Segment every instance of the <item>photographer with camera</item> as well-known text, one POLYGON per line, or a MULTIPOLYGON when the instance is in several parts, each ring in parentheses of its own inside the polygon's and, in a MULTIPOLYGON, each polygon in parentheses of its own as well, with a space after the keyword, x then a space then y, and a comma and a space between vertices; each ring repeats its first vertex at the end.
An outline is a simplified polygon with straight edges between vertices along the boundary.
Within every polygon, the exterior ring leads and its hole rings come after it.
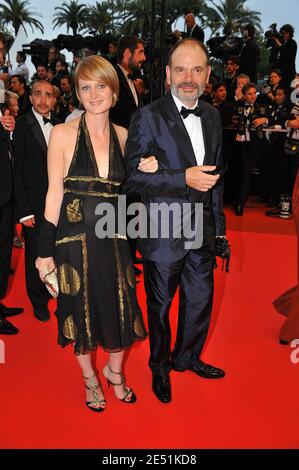
POLYGON ((283 187, 283 179, 282 175, 285 174, 286 163, 286 158, 284 152, 285 133, 279 132, 280 129, 285 128, 285 122, 290 114, 291 106, 288 95, 288 89, 282 85, 278 85, 275 91, 274 103, 265 118, 256 119, 253 123, 254 127, 263 124, 275 130, 274 132, 270 132, 265 146, 265 152, 264 165, 262 175, 262 185, 264 197, 270 207, 274 205, 274 209, 266 211, 266 216, 273 216, 277 217, 280 213, 280 195, 284 192, 283 187))
POLYGON ((264 104, 268 106, 273 106, 271 105, 275 103, 275 94, 278 87, 282 84, 281 79, 282 81, 282 72, 278 69, 273 69, 270 73, 269 79, 268 81, 263 87, 258 97, 257 102, 260 104, 264 104))
POLYGON ((295 64, 297 49, 297 44, 293 38, 294 34, 294 29, 291 25, 287 24, 281 27, 280 32, 282 34, 283 42, 282 42, 276 37, 273 38, 276 44, 279 49, 279 57, 278 66, 282 73, 282 81, 285 85, 289 86, 294 77, 296 73, 296 68, 295 64))
POLYGON ((244 96, 244 102, 239 101, 237 109, 237 130, 235 146, 233 167, 235 199, 235 212, 237 216, 242 216, 244 207, 249 193, 250 183, 250 175, 253 169, 257 166, 263 135, 261 127, 263 122, 253 127, 253 122, 258 118, 262 118, 266 110, 264 106, 258 106, 256 102, 256 86, 252 82, 243 87, 242 92, 244 96))
POLYGON ((246 74, 250 77, 251 82, 257 83, 257 68, 260 56, 259 47, 255 39, 255 27, 251 24, 249 24, 244 27, 243 37, 245 41, 245 44, 241 53, 240 58, 240 72, 246 74))

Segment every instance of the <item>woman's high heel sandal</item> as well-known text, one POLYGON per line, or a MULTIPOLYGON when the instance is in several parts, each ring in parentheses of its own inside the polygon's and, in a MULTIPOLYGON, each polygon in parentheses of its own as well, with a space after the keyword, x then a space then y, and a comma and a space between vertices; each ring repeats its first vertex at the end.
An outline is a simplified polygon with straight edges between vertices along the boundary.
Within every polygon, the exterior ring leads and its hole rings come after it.
POLYGON ((114 383, 109 380, 105 375, 103 369, 103 374, 107 380, 108 388, 111 384, 114 387, 118 386, 122 386, 125 393, 124 393, 123 397, 119 399, 125 403, 135 403, 137 399, 136 395, 135 394, 131 388, 127 388, 124 379, 122 372, 115 372, 111 369, 109 365, 105 366, 108 368, 110 372, 114 374, 119 375, 121 380, 120 383, 114 383))
POLYGON ((93 376, 89 377, 85 377, 83 376, 84 379, 88 381, 86 385, 85 383, 85 388, 91 391, 92 391, 93 396, 93 400, 91 401, 86 401, 86 404, 90 410, 97 412, 104 412, 106 403, 105 399, 100 399, 100 397, 98 391, 100 388, 100 383, 96 384, 95 379, 95 373, 93 376))

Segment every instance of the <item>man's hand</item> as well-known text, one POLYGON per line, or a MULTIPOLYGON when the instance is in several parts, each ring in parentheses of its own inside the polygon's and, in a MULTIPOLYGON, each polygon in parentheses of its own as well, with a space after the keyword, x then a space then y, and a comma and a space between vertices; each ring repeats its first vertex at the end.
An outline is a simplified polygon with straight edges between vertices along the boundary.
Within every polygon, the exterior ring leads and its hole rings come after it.
POLYGON ((216 168, 216 166, 195 166, 187 169, 185 175, 186 180, 186 184, 190 187, 199 191, 206 192, 214 186, 219 179, 220 175, 211 175, 204 172, 214 171, 216 168))
POLYGON ((141 158, 138 166, 138 170, 143 172, 154 173, 158 170, 158 162, 155 156, 148 156, 150 157, 145 157, 141 158))
POLYGON ((15 127, 15 121, 14 117, 9 115, 9 110, 6 110, 3 117, 2 115, 0 118, 0 121, 2 124, 5 130, 9 132, 13 132, 15 127))
POLYGON ((242 90, 241 88, 237 88, 235 91, 235 96, 236 100, 238 100, 242 99, 243 95, 242 90))
POLYGON ((257 118, 252 122, 254 123, 252 123, 255 128, 259 127, 260 125, 267 124, 268 121, 267 118, 266 118, 260 117, 262 118, 257 118))
POLYGON ((299 129, 299 118, 297 115, 296 119, 287 121, 287 127, 294 129, 299 129))
POLYGON ((32 217, 32 218, 24 220, 23 222, 22 220, 22 224, 26 226, 27 227, 33 228, 34 227, 36 222, 35 221, 35 217, 32 217))

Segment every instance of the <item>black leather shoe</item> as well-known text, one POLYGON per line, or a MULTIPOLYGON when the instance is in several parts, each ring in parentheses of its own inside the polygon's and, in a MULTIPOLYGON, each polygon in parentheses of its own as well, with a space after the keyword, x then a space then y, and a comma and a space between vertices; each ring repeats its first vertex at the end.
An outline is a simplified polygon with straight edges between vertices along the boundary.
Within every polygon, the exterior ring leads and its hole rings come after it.
POLYGON ((46 322, 50 320, 50 315, 49 310, 45 307, 35 307, 34 310, 34 315, 38 320, 42 322, 46 322))
POLYGON ((14 325, 13 325, 5 319, 0 317, 0 334, 5 335, 14 335, 20 332, 19 331, 14 325))
POLYGON ((235 215, 238 216, 242 216, 243 214, 243 207, 241 205, 237 205, 235 211, 235 215))
POLYGON ((163 403, 169 403, 171 400, 171 390, 169 376, 155 375, 154 373, 152 380, 152 389, 157 398, 163 403))
POLYGON ((274 209, 268 210, 265 212, 265 215, 271 217, 275 217, 279 218, 280 214, 280 207, 275 207, 274 209))
POLYGON ((289 345, 289 341, 284 340, 280 339, 279 342, 281 345, 289 345))
POLYGON ((23 313, 24 309, 22 308, 11 308, 7 307, 4 305, 0 303, 0 314, 4 317, 9 317, 17 315, 23 313))
POLYGON ((225 371, 221 369, 204 363, 203 361, 199 360, 197 363, 193 364, 186 368, 181 368, 174 366, 173 364, 172 369, 179 372, 184 372, 185 370, 189 370, 204 378, 208 378, 212 379, 221 378, 225 376, 225 371))

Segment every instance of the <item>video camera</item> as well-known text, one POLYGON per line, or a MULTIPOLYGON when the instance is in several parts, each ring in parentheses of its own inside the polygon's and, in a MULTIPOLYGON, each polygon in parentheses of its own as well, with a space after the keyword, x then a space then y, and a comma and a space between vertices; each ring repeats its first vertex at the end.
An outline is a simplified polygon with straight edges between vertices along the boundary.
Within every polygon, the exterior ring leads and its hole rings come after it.
POLYGON ((264 33, 264 36, 266 40, 266 47, 270 50, 269 65, 272 68, 276 66, 277 66, 279 49, 277 44, 274 39, 278 39, 282 44, 283 42, 283 37, 280 31, 278 33, 277 29, 277 25, 278 24, 274 23, 270 25, 269 30, 264 33))
POLYGON ((52 42, 48 40, 36 39, 29 44, 24 44, 22 45, 22 49, 26 54, 31 56, 31 60, 35 67, 37 68, 38 65, 43 64, 47 64, 48 62, 48 55, 49 49, 53 46, 52 42))
POLYGON ((282 44, 283 40, 283 37, 281 33, 277 31, 277 25, 278 24, 274 23, 270 25, 269 30, 264 33, 264 34, 266 41, 266 47, 269 48, 277 48, 277 45, 274 39, 278 39, 282 44))
POLYGON ((228 59, 228 57, 233 55, 238 56, 240 55, 243 45, 243 38, 235 36, 228 37, 224 35, 223 37, 219 35, 208 40, 207 43, 211 56, 224 62, 228 59))
POLYGON ((83 49, 88 48, 97 52, 106 52, 110 41, 116 39, 111 34, 103 35, 91 35, 84 37, 78 34, 74 36, 70 35, 65 35, 61 34, 56 38, 52 42, 58 50, 66 49, 70 52, 75 52, 83 49))
POLYGON ((116 39, 111 35, 97 35, 84 37, 80 35, 73 36, 61 34, 51 41, 48 40, 36 39, 29 44, 23 44, 22 49, 26 54, 31 55, 31 60, 35 67, 41 64, 48 64, 48 57, 49 49, 54 46, 59 50, 66 49, 71 52, 75 52, 87 48, 94 50, 96 52, 100 51, 105 53, 108 49, 108 45, 110 41, 116 39))

